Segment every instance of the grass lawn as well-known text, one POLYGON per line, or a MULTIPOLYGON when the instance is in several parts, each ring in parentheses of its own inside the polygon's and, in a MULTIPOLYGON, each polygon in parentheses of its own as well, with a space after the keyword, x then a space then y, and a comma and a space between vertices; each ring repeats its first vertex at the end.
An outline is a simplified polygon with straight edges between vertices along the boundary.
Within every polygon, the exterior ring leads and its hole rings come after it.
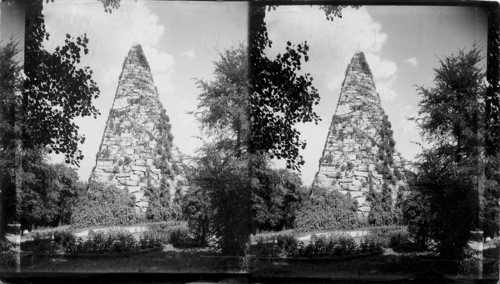
POLYGON ((241 258, 235 257, 223 257, 206 249, 190 248, 188 249, 175 249, 168 251, 155 251, 147 253, 128 254, 121 256, 119 254, 100 258, 98 256, 90 257, 74 257, 66 258, 62 257, 36 256, 27 256, 22 259, 21 272, 80 272, 84 273, 107 272, 133 272, 180 273, 232 272, 247 272, 245 263, 241 258))
MULTIPOLYGON (((272 277, 286 278, 290 277, 323 278, 366 278, 389 279, 423 279, 428 278, 475 279, 479 277, 477 268, 478 262, 472 262, 464 265, 457 262, 439 260, 436 256, 429 253, 395 253, 391 250, 386 250, 383 255, 378 255, 348 260, 288 259, 266 258, 251 256, 246 258, 230 257, 225 257, 207 249, 193 248, 173 249, 167 251, 155 251, 139 254, 118 255, 105 257, 70 257, 28 256, 22 258, 22 272, 59 273, 100 273, 104 272, 163 273, 249 273, 253 276, 265 278, 272 277)), ((483 279, 498 279, 498 261, 483 262, 483 279)), ((498 248, 485 250, 485 255, 494 256, 498 259, 498 248)))
MULTIPOLYGON (((286 260, 278 261, 271 259, 255 259, 250 262, 252 276, 253 275, 260 277, 289 277, 340 278, 372 278, 391 279, 428 278, 474 279, 478 278, 477 262, 462 264, 452 261, 442 261, 433 255, 428 253, 396 253, 390 252, 379 255, 343 261, 288 261, 286 260)), ((490 263, 483 266, 483 279, 498 279, 498 264, 490 263)))

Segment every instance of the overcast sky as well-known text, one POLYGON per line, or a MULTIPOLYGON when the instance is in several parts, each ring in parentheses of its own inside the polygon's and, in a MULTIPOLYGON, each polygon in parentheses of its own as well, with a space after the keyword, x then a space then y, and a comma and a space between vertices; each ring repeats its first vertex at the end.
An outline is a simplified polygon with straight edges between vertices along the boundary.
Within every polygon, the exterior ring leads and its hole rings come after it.
MULTIPOLYGON (((487 49, 487 15, 479 9, 462 7, 365 6, 359 9, 348 8, 343 11, 342 18, 337 18, 332 22, 326 20, 324 12, 317 7, 306 6, 282 6, 266 14, 266 21, 273 47, 267 54, 283 52, 286 42, 290 41, 296 44, 307 40, 310 49, 309 53, 310 61, 305 64, 303 70, 311 74, 322 100, 316 110, 323 120, 317 126, 312 123, 299 126, 302 136, 308 143, 306 149, 301 152, 306 163, 302 169, 302 178, 305 185, 310 185, 318 168, 318 164, 340 93, 340 89, 348 63, 357 49, 363 51, 374 76, 376 87, 381 97, 382 105, 392 124, 397 150, 407 159, 411 160, 421 149, 411 141, 420 141, 419 134, 413 122, 406 119, 417 114, 419 97, 416 92, 416 85, 433 86, 433 68, 438 67, 438 58, 457 52, 459 48, 470 48, 475 41, 487 49)), ((283 163, 276 162, 276 166, 281 167, 283 163)))
MULTIPOLYGON (((44 5, 44 12, 47 29, 51 36, 45 46, 50 50, 63 43, 66 33, 76 36, 86 33, 89 39, 89 54, 83 58, 82 63, 94 71, 93 77, 101 91, 100 97, 95 103, 101 113, 98 119, 88 118, 77 120, 82 132, 87 138, 81 148, 85 157, 79 170, 80 179, 87 180, 93 168, 108 114, 113 102, 122 65, 128 51, 135 42, 141 44, 151 68, 155 83, 158 88, 161 101, 171 120, 174 143, 183 154, 191 155, 201 142, 195 137, 200 135, 198 126, 192 116, 186 113, 196 109, 198 92, 194 78, 211 80, 214 67, 213 62, 218 59, 218 53, 230 47, 236 47, 242 42, 247 43, 247 18, 248 12, 246 3, 142 1, 121 1, 121 7, 110 14, 104 12, 102 4, 96 0, 82 1, 70 1, 58 0, 44 5)), ((52 162, 61 161, 56 157, 52 157, 52 162)))

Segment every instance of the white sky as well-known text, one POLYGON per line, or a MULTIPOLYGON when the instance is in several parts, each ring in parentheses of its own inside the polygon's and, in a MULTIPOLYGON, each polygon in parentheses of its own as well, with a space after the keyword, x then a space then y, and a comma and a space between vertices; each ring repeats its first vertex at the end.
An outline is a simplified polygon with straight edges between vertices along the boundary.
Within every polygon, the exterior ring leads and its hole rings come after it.
MULTIPOLYGON (((171 119, 174 142, 183 154, 191 155, 202 143, 195 137, 200 135, 198 126, 193 116, 186 113, 196 109, 198 92, 194 78, 212 80, 213 62, 218 60, 218 53, 247 40, 247 3, 140 1, 121 1, 121 7, 110 14, 104 12, 102 4, 96 0, 82 1, 58 0, 44 5, 44 12, 47 30, 51 36, 50 40, 44 45, 50 50, 63 43, 66 33, 76 36, 86 33, 89 39, 89 54, 83 58, 82 63, 94 71, 93 77, 102 92, 95 104, 102 114, 97 119, 87 118, 77 120, 81 131, 87 138, 85 143, 80 147, 85 157, 79 170, 80 179, 87 180, 93 168, 108 114, 114 98, 123 61, 133 43, 141 44, 151 68, 155 83, 158 88, 161 101, 171 119)), ((60 157, 52 156, 52 162, 62 161, 60 157)))
MULTIPOLYGON (((411 160, 421 149, 411 141, 420 142, 420 136, 413 123, 405 118, 417 115, 419 98, 415 85, 432 86, 433 68, 438 67, 438 58, 457 52, 459 48, 470 48, 475 40, 486 49, 487 22, 486 16, 481 10, 464 7, 365 6, 357 10, 352 8, 345 9, 341 18, 337 18, 332 22, 326 20, 324 12, 317 7, 305 6, 282 6, 266 14, 266 21, 273 47, 267 54, 273 55, 283 51, 287 41, 297 44, 306 40, 310 48, 309 53, 310 61, 303 65, 303 71, 311 74, 314 79, 313 84, 318 90, 322 100, 316 110, 323 120, 317 126, 312 123, 300 125, 301 137, 307 141, 307 148, 301 152, 306 163, 301 170, 302 179, 305 185, 310 185, 318 168, 318 164, 340 93, 340 89, 348 63, 357 49, 364 52, 373 74, 377 90, 381 97, 382 105, 392 124, 397 150, 407 159, 411 160)), ((280 168, 285 164, 281 161, 276 161, 275 165, 280 168)))

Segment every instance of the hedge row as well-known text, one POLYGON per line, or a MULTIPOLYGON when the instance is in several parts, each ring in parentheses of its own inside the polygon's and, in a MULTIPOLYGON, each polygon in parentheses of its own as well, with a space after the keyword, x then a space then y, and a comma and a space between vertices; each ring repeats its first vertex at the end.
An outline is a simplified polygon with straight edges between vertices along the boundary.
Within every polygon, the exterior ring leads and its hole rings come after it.
POLYGON ((313 234, 309 244, 299 241, 292 235, 277 235, 257 238, 257 242, 254 248, 255 254, 259 256, 278 257, 331 257, 354 256, 360 254, 374 252, 380 252, 384 248, 391 248, 396 251, 407 251, 415 249, 415 245, 409 234, 405 228, 398 228, 394 229, 380 230, 375 229, 362 239, 358 245, 350 235, 344 234, 331 234, 327 236, 317 236, 313 234))
POLYGON ((171 244, 175 246, 181 246, 189 242, 188 232, 188 228, 184 226, 165 227, 157 224, 141 234, 138 239, 133 236, 133 234, 125 230, 115 230, 94 232, 91 230, 86 240, 80 237, 76 237, 69 231, 56 231, 51 239, 46 239, 40 234, 35 234, 32 240, 23 244, 23 250, 32 251, 36 253, 59 254, 102 253, 116 253, 137 251, 149 248, 159 247, 164 244, 171 244))

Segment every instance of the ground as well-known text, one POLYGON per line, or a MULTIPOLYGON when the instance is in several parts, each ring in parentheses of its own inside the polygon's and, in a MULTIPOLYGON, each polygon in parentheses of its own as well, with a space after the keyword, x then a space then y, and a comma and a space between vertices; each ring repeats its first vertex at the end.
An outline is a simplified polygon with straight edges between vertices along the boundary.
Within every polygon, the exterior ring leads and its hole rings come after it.
MULTIPOLYGON (((21 272, 30 273, 111 273, 115 272, 142 273, 226 273, 246 274, 250 273, 252 277, 309 278, 340 278, 393 279, 424 279, 428 278, 475 279, 479 278, 480 260, 460 262, 439 260, 433 253, 403 253, 395 252, 391 249, 385 249, 382 254, 365 256, 353 259, 289 258, 272 258, 252 256, 242 257, 232 257, 222 256, 213 250, 205 248, 175 248, 170 245, 165 245, 161 248, 131 253, 120 253, 88 256, 72 256, 28 255, 21 258, 21 272)), ((484 279, 498 279, 499 249, 498 242, 490 242, 490 245, 484 245, 482 267, 484 279)), ((1 272, 14 272, 16 267, 1 267, 1 272)), ((477 243, 471 241, 471 249, 477 248, 477 243)), ((299 238, 308 238, 310 235, 300 234, 299 238)), ((81 230, 77 233, 85 232, 81 230)))
MULTIPOLYGON (((384 254, 348 260, 302 260, 249 257, 245 259, 236 257, 224 257, 205 249, 170 249, 159 251, 153 251, 145 253, 108 256, 99 258, 93 257, 78 257, 70 258, 43 256, 27 256, 22 259, 22 272, 63 272, 100 273, 104 272, 161 273, 245 273, 250 272, 253 277, 277 277, 350 278, 407 279, 431 277, 459 279, 477 279, 479 276, 477 272, 477 262, 462 264, 453 261, 447 262, 439 261, 434 255, 423 253, 396 253, 389 249, 384 254)), ((483 279, 498 279, 498 248, 485 251, 485 258, 494 257, 496 261, 485 262, 483 266, 483 279)))

